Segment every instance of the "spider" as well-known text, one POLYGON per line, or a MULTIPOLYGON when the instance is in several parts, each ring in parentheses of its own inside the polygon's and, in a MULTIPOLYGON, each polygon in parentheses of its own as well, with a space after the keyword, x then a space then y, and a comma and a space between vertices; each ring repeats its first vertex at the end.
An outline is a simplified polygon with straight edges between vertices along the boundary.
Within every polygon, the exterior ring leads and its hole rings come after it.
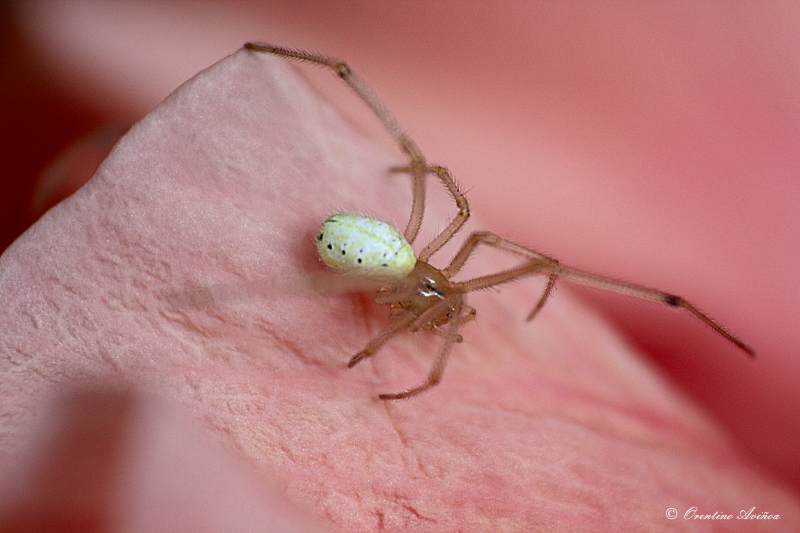
POLYGON ((348 369, 372 356, 388 341, 403 330, 429 330, 442 336, 444 340, 426 380, 419 385, 400 392, 379 394, 381 400, 401 400, 420 394, 438 384, 454 344, 462 341, 459 328, 476 317, 476 311, 465 303, 467 293, 507 283, 525 276, 540 275, 548 277, 543 292, 527 319, 532 321, 552 294, 557 280, 561 278, 659 303, 688 312, 752 357, 755 351, 725 328, 682 297, 656 289, 625 282, 563 265, 556 259, 486 231, 473 232, 444 269, 429 264, 430 258, 456 235, 470 216, 469 202, 446 167, 429 164, 416 144, 402 129, 389 110, 344 61, 316 54, 258 43, 246 43, 245 49, 310 63, 330 69, 346 83, 380 120, 408 160, 407 165, 390 168, 392 172, 409 174, 413 180, 413 200, 408 224, 402 234, 389 224, 371 218, 348 214, 334 214, 322 224, 317 234, 317 247, 321 260, 331 267, 382 284, 375 302, 388 305, 392 323, 349 360, 348 369), (444 185, 459 209, 452 221, 415 256, 412 246, 422 225, 425 205, 426 177, 432 174, 444 185), (493 247, 519 257, 521 262, 513 268, 463 281, 452 280, 479 246, 493 247))

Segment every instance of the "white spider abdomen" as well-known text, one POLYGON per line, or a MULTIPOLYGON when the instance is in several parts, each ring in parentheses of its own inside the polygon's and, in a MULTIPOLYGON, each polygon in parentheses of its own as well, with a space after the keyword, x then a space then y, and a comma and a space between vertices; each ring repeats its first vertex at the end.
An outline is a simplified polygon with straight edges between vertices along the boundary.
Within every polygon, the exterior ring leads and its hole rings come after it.
POLYGON ((327 219, 321 226, 317 234, 317 246, 320 257, 328 265, 337 269, 372 278, 397 279, 407 276, 414 268, 416 261, 413 249, 402 235, 392 225, 371 218, 347 214, 336 214, 327 219))

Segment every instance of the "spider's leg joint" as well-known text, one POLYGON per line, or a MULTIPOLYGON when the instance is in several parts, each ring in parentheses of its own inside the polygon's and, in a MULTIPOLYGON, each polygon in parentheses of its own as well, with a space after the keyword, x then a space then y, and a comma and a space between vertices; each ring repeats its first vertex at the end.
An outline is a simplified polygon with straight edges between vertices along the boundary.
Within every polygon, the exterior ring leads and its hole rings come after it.
POLYGON ((336 73, 339 77, 344 79, 352 76, 352 71, 347 64, 343 62, 335 63, 334 69, 336 73))

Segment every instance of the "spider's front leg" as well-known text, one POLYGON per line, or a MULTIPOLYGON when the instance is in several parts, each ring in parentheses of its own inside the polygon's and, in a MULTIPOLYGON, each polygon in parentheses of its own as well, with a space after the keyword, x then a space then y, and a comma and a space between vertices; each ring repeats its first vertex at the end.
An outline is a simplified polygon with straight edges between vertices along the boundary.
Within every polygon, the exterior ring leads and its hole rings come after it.
POLYGON ((549 273, 547 283, 539 300, 534 308, 527 317, 528 321, 532 320, 543 307, 555 288, 555 283, 559 276, 561 267, 556 259, 518 245, 489 232, 475 232, 468 238, 454 257, 449 266, 441 271, 444 276, 450 278, 458 273, 479 244, 487 245, 513 253, 527 259, 527 262, 513 269, 496 274, 473 279, 457 285, 465 292, 469 292, 511 281, 520 277, 542 273, 549 273))
POLYGON ((441 271, 448 278, 459 271, 479 243, 505 250, 528 259, 517 267, 498 273, 480 277, 461 282, 452 283, 453 287, 465 293, 498 285, 526 276, 544 274, 548 276, 548 283, 542 296, 534 309, 528 316, 529 320, 540 310, 552 292, 558 278, 566 279, 577 283, 624 294, 683 310, 701 321, 752 357, 756 354, 751 347, 684 298, 661 290, 625 282, 562 265, 556 260, 538 252, 521 246, 488 232, 477 232, 472 234, 447 268, 441 271))
POLYGON ((425 179, 428 174, 435 174, 445 186, 454 198, 459 209, 457 216, 442 233, 421 252, 420 259, 425 261, 452 237, 469 217, 469 209, 467 200, 445 167, 428 165, 424 156, 414 141, 410 138, 384 104, 350 67, 346 62, 332 57, 260 43, 246 43, 245 48, 251 51, 314 64, 331 70, 348 85, 363 102, 369 107, 398 145, 400 151, 408 157, 409 163, 406 167, 395 168, 391 170, 407 172, 414 178, 413 199, 411 214, 404 235, 408 243, 413 243, 417 236, 423 220, 425 203, 425 179))
MULTIPOLYGON (((459 293, 455 293, 443 300, 443 304, 452 305, 453 313, 453 317, 447 324, 447 328, 443 333, 445 339, 425 382, 420 385, 398 393, 385 393, 379 394, 379 398, 383 400, 399 400, 409 398, 423 392, 428 389, 437 385, 440 381, 445 367, 454 343, 457 342, 459 328, 462 323, 462 312, 464 312, 464 295, 459 293)), ((469 314, 465 316, 475 316, 469 314)))

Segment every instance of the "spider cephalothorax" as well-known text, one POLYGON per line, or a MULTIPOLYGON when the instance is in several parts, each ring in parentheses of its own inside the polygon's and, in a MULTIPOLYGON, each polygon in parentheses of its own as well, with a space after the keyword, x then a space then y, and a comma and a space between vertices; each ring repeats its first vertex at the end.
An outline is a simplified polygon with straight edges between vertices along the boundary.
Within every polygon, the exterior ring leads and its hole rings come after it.
POLYGON ((488 232, 475 232, 470 235, 446 268, 438 269, 429 263, 430 258, 454 237, 470 216, 468 201, 445 167, 429 164, 415 144, 404 132, 388 110, 346 63, 336 59, 305 52, 261 44, 247 43, 245 49, 308 62, 331 69, 350 86, 378 117, 408 159, 408 165, 390 170, 409 174, 413 179, 413 200, 408 224, 402 235, 389 224, 367 217, 348 214, 333 215, 323 223, 317 235, 317 246, 320 257, 329 266, 383 284, 376 297, 376 303, 389 305, 392 324, 373 339, 348 362, 349 368, 371 356, 392 337, 402 331, 430 330, 444 337, 442 346, 425 382, 402 392, 378 395, 385 400, 409 398, 439 383, 454 343, 461 342, 459 327, 474 318, 477 312, 464 302, 467 293, 503 284, 524 276, 541 275, 548 277, 542 296, 526 319, 531 320, 549 298, 559 278, 626 294, 686 311, 750 355, 754 355, 753 349, 683 298, 670 293, 613 279, 562 265, 553 258, 488 232), (454 199, 458 211, 451 223, 415 256, 412 247, 423 221, 425 202, 425 182, 428 175, 435 175, 454 199), (520 257, 519 265, 504 271, 458 282, 452 280, 479 245, 490 246, 520 257))

